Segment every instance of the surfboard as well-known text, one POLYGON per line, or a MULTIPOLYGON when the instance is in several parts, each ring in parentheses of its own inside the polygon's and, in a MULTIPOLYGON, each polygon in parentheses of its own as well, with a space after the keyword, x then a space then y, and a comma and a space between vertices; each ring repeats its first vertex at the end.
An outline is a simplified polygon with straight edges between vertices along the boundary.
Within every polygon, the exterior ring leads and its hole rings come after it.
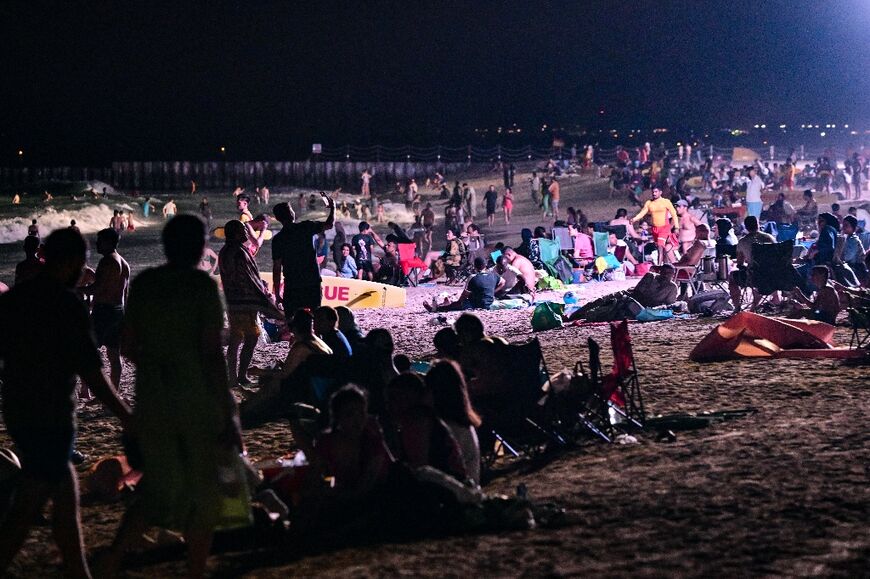
MULTIPOLYGON (((216 238, 221 240, 225 239, 225 234, 224 227, 218 227, 213 229, 211 233, 216 238)), ((273 231, 266 229, 264 235, 264 241, 268 241, 272 239, 273 235, 273 231)))
MULTIPOLYGON (((334 307, 343 306, 353 309, 400 308, 406 306, 406 292, 405 288, 362 280, 337 277, 324 276, 321 283, 322 304, 334 307)), ((261 277, 271 290, 273 277, 272 272, 261 272, 261 277)), ((219 276, 214 276, 219 284, 220 280, 219 276)))

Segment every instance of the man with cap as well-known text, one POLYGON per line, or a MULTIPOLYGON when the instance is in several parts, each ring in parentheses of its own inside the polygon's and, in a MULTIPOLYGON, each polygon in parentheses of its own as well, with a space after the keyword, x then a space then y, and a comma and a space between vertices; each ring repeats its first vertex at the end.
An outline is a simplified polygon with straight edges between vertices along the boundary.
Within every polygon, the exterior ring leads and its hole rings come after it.
POLYGON ((691 247, 695 240, 696 236, 696 227, 703 224, 703 221, 698 218, 689 211, 689 205, 686 200, 680 199, 676 204, 676 210, 679 222, 679 229, 678 236, 681 252, 684 253, 691 247))

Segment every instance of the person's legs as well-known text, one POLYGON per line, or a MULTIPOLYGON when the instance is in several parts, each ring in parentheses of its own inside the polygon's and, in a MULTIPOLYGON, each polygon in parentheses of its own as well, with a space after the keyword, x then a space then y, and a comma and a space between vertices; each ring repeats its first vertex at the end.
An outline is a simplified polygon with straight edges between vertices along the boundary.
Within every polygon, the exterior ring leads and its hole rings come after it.
POLYGON ((238 371, 239 361, 239 348, 242 342, 242 336, 231 329, 228 341, 227 354, 227 362, 230 381, 230 385, 235 385, 238 381, 239 375, 238 371))
POLYGON ((11 507, 0 529, 0 576, 5 575, 6 570, 20 549, 28 534, 32 523, 40 512, 51 494, 50 485, 44 481, 32 477, 25 474, 21 476, 14 495, 11 507))
POLYGON ((53 533, 61 554, 66 575, 72 577, 91 577, 85 558, 79 511, 79 502, 78 481, 72 465, 68 463, 68 471, 56 486, 52 494, 53 507, 52 516, 53 533))
POLYGON ((247 383, 248 381, 247 373, 258 341, 258 334, 253 334, 245 337, 239 357, 237 370, 238 369, 237 379, 239 383, 247 383))
POLYGON ((742 272, 738 271, 731 272, 728 277, 728 290, 731 300, 736 312, 741 311, 742 301, 742 291, 737 278, 738 274, 742 272))
POLYGON ((120 385, 120 383, 122 368, 120 351, 118 347, 107 347, 106 351, 110 366, 110 377, 112 385, 117 389, 120 385))
POLYGON ((210 553, 213 536, 213 529, 203 529, 192 527, 185 532, 184 536, 188 549, 188 573, 191 578, 204 577, 208 557, 210 553))
POLYGON ((97 575, 103 577, 114 577, 119 575, 122 559, 127 550, 137 543, 148 527, 146 513, 141 500, 134 500, 123 516, 115 538, 108 550, 99 556, 97 564, 97 575))

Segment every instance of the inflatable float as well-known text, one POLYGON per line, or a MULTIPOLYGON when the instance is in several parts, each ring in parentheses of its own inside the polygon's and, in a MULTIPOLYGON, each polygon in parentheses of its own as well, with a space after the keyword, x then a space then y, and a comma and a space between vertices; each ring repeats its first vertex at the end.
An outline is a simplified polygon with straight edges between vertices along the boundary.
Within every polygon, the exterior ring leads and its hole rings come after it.
POLYGON ((833 347, 833 339, 834 327, 826 323, 802 319, 792 319, 768 317, 748 312, 740 312, 718 326, 699 342, 689 355, 690 360, 698 362, 709 362, 748 358, 858 358, 867 356, 866 350, 833 347))
MULTIPOLYGON (((322 304, 334 307, 343 306, 353 309, 398 308, 404 307, 406 303, 406 290, 400 287, 362 280, 328 276, 323 276, 321 284, 322 304)), ((272 288, 273 276, 271 272, 261 272, 261 278, 267 283, 267 287, 272 288)), ((220 276, 214 276, 219 284, 220 286, 220 276)))

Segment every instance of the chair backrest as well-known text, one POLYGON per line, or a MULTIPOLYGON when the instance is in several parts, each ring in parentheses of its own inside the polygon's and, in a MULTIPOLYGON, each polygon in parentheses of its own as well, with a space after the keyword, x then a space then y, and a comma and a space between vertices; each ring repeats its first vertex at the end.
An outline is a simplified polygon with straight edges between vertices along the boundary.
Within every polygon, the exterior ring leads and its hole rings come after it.
POLYGON ((416 256, 416 245, 413 243, 401 243, 397 244, 399 259, 400 261, 404 261, 413 260, 416 256))
POLYGON ((790 240, 773 244, 752 243, 752 260, 750 267, 751 285, 761 293, 767 295, 777 290, 788 291, 795 287, 795 279, 796 273, 792 264, 792 257, 794 242, 790 240))
POLYGON ((798 226, 795 224, 789 224, 781 223, 777 225, 776 238, 777 242, 781 242, 790 240, 795 241, 798 231, 798 226))
POLYGON ((716 258, 723 257, 721 256, 726 255, 736 260, 737 250, 737 245, 717 244, 715 248, 716 258))
POLYGON ((600 232, 596 231, 594 234, 593 240, 595 251, 595 257, 602 257, 608 254, 609 240, 609 234, 606 232, 600 232))
POLYGON ((610 323, 610 340, 614 358, 612 372, 618 377, 622 377, 634 373, 634 359, 632 346, 628 328, 628 324, 626 320, 610 323))
POLYGON ((563 249, 573 249, 573 239, 569 233, 569 229, 566 227, 554 227, 552 230, 552 236, 554 240, 559 242, 560 247, 563 249))
POLYGON ((558 240, 554 240, 539 238, 538 240, 538 245, 540 254, 540 258, 543 263, 551 265, 555 264, 560 258, 561 247, 558 240))
POLYGON ((608 232, 612 232, 616 235, 617 239, 624 239, 627 235, 627 227, 624 225, 608 225, 608 232))

